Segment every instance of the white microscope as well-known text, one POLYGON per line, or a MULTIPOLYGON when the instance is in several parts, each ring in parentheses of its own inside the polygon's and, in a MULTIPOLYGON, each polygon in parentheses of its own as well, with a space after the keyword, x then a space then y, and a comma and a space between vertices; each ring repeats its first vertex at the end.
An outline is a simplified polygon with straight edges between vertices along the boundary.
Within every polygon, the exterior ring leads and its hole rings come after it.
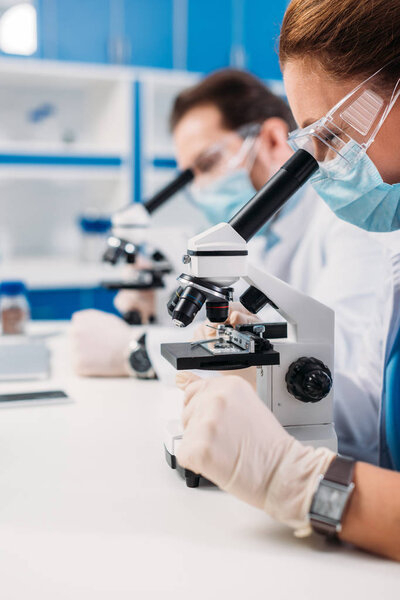
MULTIPOLYGON (((103 260, 114 265, 123 260, 128 264, 135 264, 138 255, 144 255, 149 265, 145 268, 133 269, 131 275, 119 281, 105 281, 101 284, 108 289, 118 290, 122 289, 139 290, 151 290, 164 288, 164 276, 172 272, 172 265, 162 251, 158 248, 154 247, 152 238, 149 228, 152 214, 186 186, 194 179, 194 172, 189 168, 180 173, 168 184, 147 201, 143 203, 134 203, 115 213, 112 217, 112 233, 107 242, 107 248, 103 256, 103 260)), ((131 324, 140 324, 142 318, 136 311, 132 311, 123 317, 131 324)))
MULTIPOLYGON (((184 327, 191 323, 199 310, 206 303, 207 319, 218 324, 216 337, 201 342, 161 344, 162 355, 177 369, 229 370, 257 366, 257 393, 289 433, 307 445, 328 447, 337 451, 337 440, 333 423, 334 311, 300 292, 273 276, 259 270, 248 262, 247 243, 267 221, 309 178, 318 168, 318 163, 306 150, 298 150, 254 197, 227 223, 221 223, 190 239, 187 253, 182 259, 190 271, 178 278, 180 285, 168 308, 176 326, 184 327), (239 299, 242 305, 254 315, 269 304, 285 319, 285 323, 257 323, 233 328, 223 324, 228 317, 229 303, 233 298, 232 284, 243 278, 250 286, 239 299)), ((200 476, 180 468, 175 455, 183 435, 180 421, 171 421, 166 428, 165 453, 168 464, 179 471, 185 477, 188 487, 198 487, 200 476)))

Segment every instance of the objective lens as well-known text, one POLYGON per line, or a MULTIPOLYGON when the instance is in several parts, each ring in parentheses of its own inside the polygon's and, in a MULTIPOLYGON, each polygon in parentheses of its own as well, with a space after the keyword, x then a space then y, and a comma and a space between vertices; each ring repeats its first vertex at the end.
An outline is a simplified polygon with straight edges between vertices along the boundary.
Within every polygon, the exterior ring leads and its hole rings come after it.
POLYGON ((179 286, 176 291, 172 294, 167 304, 167 309, 170 316, 172 317, 174 311, 182 293, 185 289, 181 286, 179 286))
POLYGON ((207 317, 210 322, 219 323, 223 323, 228 319, 229 309, 229 303, 221 300, 217 302, 210 302, 210 301, 206 303, 206 311, 207 317))
POLYGON ((126 262, 129 264, 135 263, 137 250, 134 244, 118 238, 114 237, 110 237, 108 240, 108 246, 103 256, 103 261, 108 262, 114 265, 118 262, 121 257, 125 257, 126 262))
POLYGON ((197 289, 190 286, 187 286, 181 294, 173 312, 172 317, 175 324, 181 327, 185 327, 191 323, 200 309, 201 309, 206 299, 205 295, 197 289))
POLYGON ((120 253, 119 249, 118 249, 110 247, 109 246, 103 255, 103 261, 111 264, 114 265, 118 262, 119 257, 121 253, 120 253))
POLYGON ((142 320, 140 312, 136 310, 131 310, 133 311, 129 311, 123 315, 125 321, 130 325, 138 325, 142 324, 142 320))

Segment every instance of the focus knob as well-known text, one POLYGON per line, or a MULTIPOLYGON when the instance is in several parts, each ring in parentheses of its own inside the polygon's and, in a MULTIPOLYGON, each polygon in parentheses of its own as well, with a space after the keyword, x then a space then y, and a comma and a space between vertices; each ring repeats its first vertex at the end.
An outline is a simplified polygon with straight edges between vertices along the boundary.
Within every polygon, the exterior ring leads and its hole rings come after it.
POLYGON ((312 357, 302 357, 291 364, 285 377, 288 392, 297 399, 306 403, 310 402, 314 403, 319 401, 326 397, 332 388, 332 375, 330 370, 324 363, 317 359, 312 357))

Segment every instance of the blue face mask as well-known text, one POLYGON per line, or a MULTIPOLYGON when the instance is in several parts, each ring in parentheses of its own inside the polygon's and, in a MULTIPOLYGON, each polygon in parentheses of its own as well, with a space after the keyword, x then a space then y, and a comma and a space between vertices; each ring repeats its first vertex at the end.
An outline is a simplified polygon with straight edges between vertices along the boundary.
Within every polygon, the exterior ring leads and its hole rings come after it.
POLYGON ((400 183, 392 185, 383 182, 382 178, 372 161, 365 152, 360 157, 344 171, 340 167, 339 159, 335 159, 329 163, 329 172, 323 166, 310 181, 318 194, 339 218, 370 232, 390 232, 400 228, 400 183))
POLYGON ((213 225, 223 222, 228 222, 243 205, 255 195, 256 191, 250 179, 248 172, 244 169, 239 169, 217 179, 208 185, 200 189, 196 188, 192 188, 191 193, 192 199, 194 203, 203 213, 211 224, 213 225))

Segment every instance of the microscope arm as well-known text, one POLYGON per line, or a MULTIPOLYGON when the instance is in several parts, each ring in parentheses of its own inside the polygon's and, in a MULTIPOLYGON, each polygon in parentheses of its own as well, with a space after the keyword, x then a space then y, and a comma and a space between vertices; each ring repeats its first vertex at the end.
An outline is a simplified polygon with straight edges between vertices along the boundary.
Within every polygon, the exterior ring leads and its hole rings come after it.
POLYGON ((248 262, 247 275, 242 278, 249 284, 265 294, 275 307, 277 311, 288 323, 288 338, 296 342, 306 342, 310 341, 330 344, 334 334, 334 311, 316 300, 306 295, 272 275, 258 269, 248 262))

